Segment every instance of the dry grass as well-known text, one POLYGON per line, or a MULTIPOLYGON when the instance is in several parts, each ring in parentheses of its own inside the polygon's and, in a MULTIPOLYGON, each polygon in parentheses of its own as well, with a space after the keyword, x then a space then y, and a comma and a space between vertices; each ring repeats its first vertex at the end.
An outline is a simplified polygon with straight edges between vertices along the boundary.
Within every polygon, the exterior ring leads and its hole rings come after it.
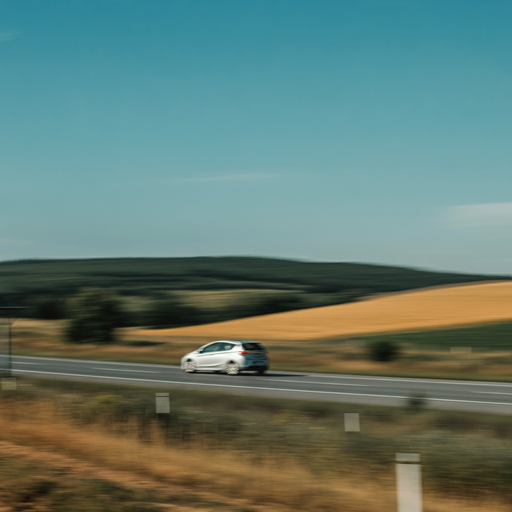
MULTIPOLYGON (((69 414, 69 409, 77 398, 68 392, 58 396, 42 392, 37 399, 16 399, 14 395, 0 401, 0 457, 24 458, 50 468, 58 468, 61 481, 77 478, 98 478, 132 489, 143 489, 161 497, 158 510, 211 510, 216 509, 239 511, 317 511, 376 512, 396 510, 394 472, 392 463, 380 468, 377 473, 371 463, 373 444, 365 448, 366 438, 355 442, 352 449, 362 449, 367 462, 354 460, 351 451, 333 459, 326 450, 325 467, 319 472, 318 461, 310 465, 309 456, 322 457, 321 453, 310 450, 307 444, 318 434, 320 447, 323 434, 329 428, 334 432, 339 428, 323 420, 306 421, 305 411, 290 409, 265 414, 270 424, 258 427, 262 435, 270 434, 268 446, 260 442, 256 451, 248 435, 245 448, 229 444, 236 433, 220 439, 203 434, 200 422, 187 442, 169 441, 156 418, 146 418, 144 430, 136 417, 128 417, 121 423, 107 416, 85 425, 69 414), (278 428, 275 420, 286 419, 285 431, 300 433, 303 437, 291 442, 295 449, 287 453, 285 448, 273 445, 272 430, 278 428), (304 439, 302 448, 299 439, 304 439)), ((487 496, 457 497, 455 493, 445 494, 427 484, 424 496, 424 512, 475 512, 480 510, 503 512, 511 509, 504 496, 501 502, 494 491, 487 496)), ((405 420, 403 424, 392 424, 396 435, 409 435, 411 430, 425 430, 434 417, 403 417, 398 415, 395 421, 405 420)), ((259 421, 254 416, 264 414, 256 409, 251 412, 250 404, 239 414, 249 421, 259 421)), ((323 448, 334 450, 333 439, 327 436, 328 445, 323 448)), ((380 432, 389 419, 377 420, 380 432)), ((376 441, 381 445, 387 441, 385 435, 376 441)), ((36 508, 41 511, 52 510, 50 506, 36 508)), ((367 442, 374 442, 371 432, 367 442)))
MULTIPOLYGON (((395 294, 361 302, 269 315, 213 324, 172 329, 165 329, 158 331, 161 336, 273 340, 310 340, 363 334, 431 329, 452 326, 458 326, 512 319, 512 283, 508 282, 492 283, 446 287, 395 294)), ((140 329, 135 332, 140 337, 144 337, 151 333, 146 330, 140 329)))
POLYGON ((122 436, 108 435, 101 426, 81 428, 63 419, 51 402, 41 402, 36 407, 33 403, 29 415, 2 408, 0 419, 1 438, 9 440, 0 445, 3 450, 59 465, 68 471, 79 472, 128 486, 170 490, 174 494, 184 493, 197 495, 218 505, 237 505, 246 510, 315 510, 336 511, 342 503, 347 512, 377 511, 386 502, 386 509, 393 505, 392 483, 389 478, 378 483, 369 482, 362 487, 349 479, 340 481, 318 477, 293 460, 279 460, 270 454, 265 454, 265 459, 256 465, 243 461, 243 455, 234 452, 208 449, 198 443, 189 448, 171 447, 165 443, 154 426, 150 429, 145 442, 138 439, 137 427, 127 428, 122 436))

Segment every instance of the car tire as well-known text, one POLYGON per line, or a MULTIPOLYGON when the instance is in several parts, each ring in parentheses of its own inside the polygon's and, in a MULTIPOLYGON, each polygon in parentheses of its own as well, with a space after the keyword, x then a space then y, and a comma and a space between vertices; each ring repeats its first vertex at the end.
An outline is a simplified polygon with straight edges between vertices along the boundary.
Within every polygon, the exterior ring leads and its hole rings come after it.
POLYGON ((238 364, 234 362, 231 362, 227 364, 225 368, 225 373, 228 375, 233 375, 231 376, 238 375, 240 372, 240 368, 238 364))
POLYGON ((263 376, 266 372, 267 370, 264 368, 260 369, 259 368, 256 372, 257 375, 259 376, 263 376))
POLYGON ((195 362, 190 360, 188 361, 186 361, 184 367, 184 371, 187 373, 192 373, 196 372, 197 368, 197 366, 195 362))

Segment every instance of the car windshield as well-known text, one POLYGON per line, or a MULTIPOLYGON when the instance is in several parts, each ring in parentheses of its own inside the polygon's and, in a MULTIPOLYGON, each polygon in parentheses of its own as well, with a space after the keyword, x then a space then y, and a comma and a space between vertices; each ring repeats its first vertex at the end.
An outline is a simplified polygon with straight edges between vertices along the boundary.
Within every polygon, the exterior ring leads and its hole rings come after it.
POLYGON ((248 342, 246 343, 242 343, 244 350, 252 351, 257 350, 265 350, 265 348, 259 343, 252 342, 248 342))

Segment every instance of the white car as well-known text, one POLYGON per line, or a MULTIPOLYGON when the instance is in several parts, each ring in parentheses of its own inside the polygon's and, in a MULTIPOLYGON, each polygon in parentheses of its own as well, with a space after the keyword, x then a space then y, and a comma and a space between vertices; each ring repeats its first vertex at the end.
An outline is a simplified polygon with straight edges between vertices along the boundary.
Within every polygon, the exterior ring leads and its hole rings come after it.
POLYGON ((267 371, 269 366, 267 354, 265 347, 261 344, 256 342, 235 340, 223 340, 210 343, 201 347, 194 351, 189 353, 182 357, 181 362, 181 368, 188 373, 192 373, 199 370, 222 371, 229 375, 236 375, 243 371, 254 371, 259 375, 263 375, 267 371))

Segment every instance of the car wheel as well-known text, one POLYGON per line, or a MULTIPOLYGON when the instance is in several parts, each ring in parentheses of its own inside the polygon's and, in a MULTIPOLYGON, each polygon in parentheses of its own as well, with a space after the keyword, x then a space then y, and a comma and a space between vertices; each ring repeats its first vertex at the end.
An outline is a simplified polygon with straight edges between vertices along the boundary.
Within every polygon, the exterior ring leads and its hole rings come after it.
POLYGON ((196 372, 197 368, 197 366, 195 362, 193 361, 186 361, 184 367, 184 371, 187 373, 192 373, 196 372))
POLYGON ((231 362, 227 364, 225 368, 225 371, 227 375, 237 375, 240 373, 240 369, 237 363, 233 362, 231 362))

